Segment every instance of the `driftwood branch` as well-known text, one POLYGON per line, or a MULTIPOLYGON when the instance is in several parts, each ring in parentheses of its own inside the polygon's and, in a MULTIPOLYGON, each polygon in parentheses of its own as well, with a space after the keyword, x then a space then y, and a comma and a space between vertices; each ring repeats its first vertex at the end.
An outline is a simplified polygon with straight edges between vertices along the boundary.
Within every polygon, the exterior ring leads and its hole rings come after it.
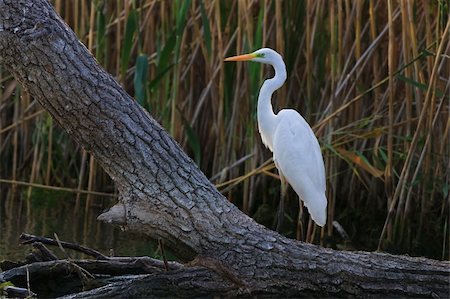
POLYGON ((58 258, 53 252, 48 249, 45 245, 40 242, 34 242, 33 245, 34 248, 38 250, 41 254, 42 260, 45 261, 57 260, 58 258))
MULTIPOLYGON (((98 288, 108 284, 116 284, 123 283, 132 278, 141 277, 135 275, 150 274, 153 276, 159 273, 179 270, 185 268, 185 266, 176 262, 166 262, 147 257, 108 257, 107 259, 87 260, 64 260, 58 259, 56 255, 39 241, 43 241, 48 244, 55 245, 56 240, 26 234, 22 234, 21 239, 25 239, 28 241, 22 243, 32 245, 35 250, 26 258, 25 262, 19 263, 1 262, 0 265, 3 271, 0 275, 0 283, 5 282, 10 282, 17 286, 26 286, 30 284, 33 291, 40 296, 51 297, 98 288), (41 283, 48 280, 58 282, 53 284, 41 283)), ((8 289, 8 294, 20 297, 28 288, 13 287, 8 289)), ((66 242, 59 242, 70 248, 76 250, 80 249, 78 245, 66 242)), ((83 247, 81 252, 95 252, 95 250, 89 248, 83 247)))
MULTIPOLYGON (((93 275, 102 275, 117 276, 135 274, 151 274, 165 272, 164 265, 157 262, 153 259, 148 257, 132 257, 124 259, 100 260, 75 260, 71 261, 65 260, 61 260, 38 262, 27 264, 4 271, 0 275, 0 281, 10 281, 18 285, 23 285, 26 281, 27 269, 31 278, 35 277, 41 279, 44 277, 55 276, 62 272, 77 274, 79 267, 93 275)), ((171 271, 184 268, 183 266, 175 267, 171 271)))
POLYGON ((4 289, 6 297, 9 298, 25 298, 34 297, 37 295, 25 288, 16 287, 12 286, 6 286, 4 289))
MULTIPOLYGON (((87 255, 92 256, 98 259, 108 259, 108 257, 99 252, 95 250, 78 244, 66 242, 64 241, 60 241, 61 246, 65 248, 71 249, 76 251, 81 252, 87 255)), ((58 241, 50 238, 35 236, 30 234, 22 233, 19 238, 20 241, 23 245, 33 243, 40 242, 38 243, 44 244, 58 246, 58 241)), ((56 256, 52 259, 57 259, 56 256)))

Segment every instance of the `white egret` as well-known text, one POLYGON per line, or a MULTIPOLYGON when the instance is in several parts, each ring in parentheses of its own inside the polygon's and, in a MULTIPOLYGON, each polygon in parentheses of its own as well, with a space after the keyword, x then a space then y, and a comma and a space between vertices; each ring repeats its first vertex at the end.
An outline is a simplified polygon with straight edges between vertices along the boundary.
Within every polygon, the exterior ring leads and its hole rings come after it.
POLYGON ((324 164, 319 143, 310 126, 298 112, 292 109, 284 109, 275 114, 272 107, 271 98, 273 93, 283 85, 287 77, 286 67, 281 55, 269 48, 262 48, 252 53, 226 58, 225 61, 251 61, 269 64, 274 67, 275 73, 274 77, 264 81, 259 93, 257 109, 258 128, 263 142, 273 153, 273 159, 281 180, 281 195, 277 229, 279 230, 284 213, 283 208, 284 195, 287 187, 287 183, 291 185, 305 205, 316 224, 322 227, 326 224, 327 212, 326 184, 324 164))

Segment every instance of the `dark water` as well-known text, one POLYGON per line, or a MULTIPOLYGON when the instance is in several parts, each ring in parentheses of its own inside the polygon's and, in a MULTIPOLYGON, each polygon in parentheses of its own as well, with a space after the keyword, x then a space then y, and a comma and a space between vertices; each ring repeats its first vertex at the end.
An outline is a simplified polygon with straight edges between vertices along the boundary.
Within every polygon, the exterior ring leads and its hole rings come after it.
MULTIPOLYGON (((138 237, 122 231, 117 227, 97 221, 97 216, 104 210, 112 206, 117 201, 113 198, 99 197, 91 198, 89 206, 86 210, 86 195, 81 196, 77 206, 74 194, 33 189, 29 200, 27 194, 29 188, 17 188, 14 195, 9 185, 6 189, 3 185, 0 192, 0 260, 22 260, 32 248, 30 245, 21 245, 18 238, 22 232, 39 236, 54 238, 55 232, 61 241, 74 242, 98 250, 106 255, 123 256, 140 256, 144 255, 155 256, 155 245, 151 241, 139 239, 138 237)), ((77 252, 69 250, 66 252, 73 258, 86 257, 77 252)), ((60 249, 51 245, 47 246, 58 255, 62 256, 60 249)))

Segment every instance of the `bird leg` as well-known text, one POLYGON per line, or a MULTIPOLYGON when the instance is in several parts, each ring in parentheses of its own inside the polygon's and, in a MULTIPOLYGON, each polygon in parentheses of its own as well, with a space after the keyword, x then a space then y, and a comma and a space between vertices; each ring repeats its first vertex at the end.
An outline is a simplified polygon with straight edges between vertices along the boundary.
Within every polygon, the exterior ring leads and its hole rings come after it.
POLYGON ((280 171, 279 176, 280 174, 281 186, 281 190, 280 199, 277 216, 277 223, 276 230, 279 232, 281 232, 282 224, 283 226, 284 214, 284 210, 285 198, 287 190, 288 185, 284 176, 283 176, 280 171))
POLYGON ((296 236, 297 240, 303 241, 304 239, 303 230, 304 232, 303 223, 303 204, 302 200, 299 199, 299 212, 298 216, 297 229, 296 236))

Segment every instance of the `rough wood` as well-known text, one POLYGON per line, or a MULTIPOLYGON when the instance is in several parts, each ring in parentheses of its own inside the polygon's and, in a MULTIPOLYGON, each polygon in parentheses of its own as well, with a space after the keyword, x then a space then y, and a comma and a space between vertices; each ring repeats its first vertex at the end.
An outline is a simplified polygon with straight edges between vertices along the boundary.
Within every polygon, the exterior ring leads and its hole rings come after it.
POLYGON ((37 295, 36 294, 24 288, 15 287, 11 286, 6 286, 4 289, 6 297, 9 298, 27 298, 34 297, 37 295))
POLYGON ((58 258, 55 254, 48 249, 45 245, 40 242, 35 242, 34 244, 33 242, 33 247, 41 253, 42 260, 46 261, 57 260, 58 258))
MULTIPOLYGON (((158 263, 158 260, 147 257, 133 257, 135 258, 103 260, 58 260, 38 262, 22 265, 0 273, 0 281, 9 281, 21 285, 26 282, 27 270, 31 279, 37 279, 41 280, 45 277, 55 276, 59 275, 63 271, 69 273, 71 272, 74 276, 78 276, 77 271, 73 271, 77 265, 91 275, 93 274, 112 275, 139 274, 144 274, 165 272, 164 266, 158 263)), ((170 269, 174 271, 185 267, 182 266, 170 269)))
MULTIPOLYGON (((19 238, 19 240, 23 245, 32 243, 34 247, 35 246, 41 246, 35 244, 45 244, 58 246, 60 244, 62 247, 70 249, 81 252, 87 255, 92 256, 98 259, 107 259, 109 258, 98 251, 78 244, 62 241, 58 242, 58 241, 50 238, 32 235, 26 233, 22 233, 19 238)), ((46 260, 54 260, 58 259, 54 256, 52 259, 50 253, 46 254, 44 251, 42 255, 50 257, 46 260)))
MULTIPOLYGON (((98 65, 89 52, 56 14, 50 4, 44 0, 0 0, 0 61, 30 93, 78 143, 94 156, 115 182, 120 194, 119 203, 108 213, 101 215, 101 220, 121 225, 125 229, 155 239, 161 239, 184 260, 205 258, 209 261, 196 273, 183 269, 173 273, 163 273, 116 286, 114 296, 130 295, 128 287, 136 283, 134 296, 156 294, 162 294, 169 289, 190 295, 190 286, 195 285, 199 294, 237 294, 241 287, 224 279, 219 273, 234 273, 236 280, 245 282, 249 296, 261 293, 282 296, 381 296, 385 297, 408 296, 449 297, 448 277, 450 272, 448 263, 419 258, 362 252, 340 252, 290 240, 258 224, 242 213, 222 196, 178 145, 119 85, 109 74, 98 65), (151 284, 159 281, 167 287, 153 291, 151 284)), ((104 289, 98 289, 98 296, 107 294, 104 289)))
MULTIPOLYGON (((59 296, 90 289, 97 288, 110 284, 115 284, 116 287, 125 282, 129 283, 133 279, 132 275, 145 274, 152 274, 148 277, 153 277, 157 274, 166 272, 164 262, 147 257, 122 257, 120 258, 111 258, 107 260, 66 260, 34 261, 30 263, 19 265, 0 273, 0 283, 6 282, 10 282, 17 286, 27 286, 27 277, 29 277, 31 289, 41 297, 52 297, 59 296)), ((168 265, 171 272, 175 272, 186 267, 176 262, 170 262, 168 265)))

